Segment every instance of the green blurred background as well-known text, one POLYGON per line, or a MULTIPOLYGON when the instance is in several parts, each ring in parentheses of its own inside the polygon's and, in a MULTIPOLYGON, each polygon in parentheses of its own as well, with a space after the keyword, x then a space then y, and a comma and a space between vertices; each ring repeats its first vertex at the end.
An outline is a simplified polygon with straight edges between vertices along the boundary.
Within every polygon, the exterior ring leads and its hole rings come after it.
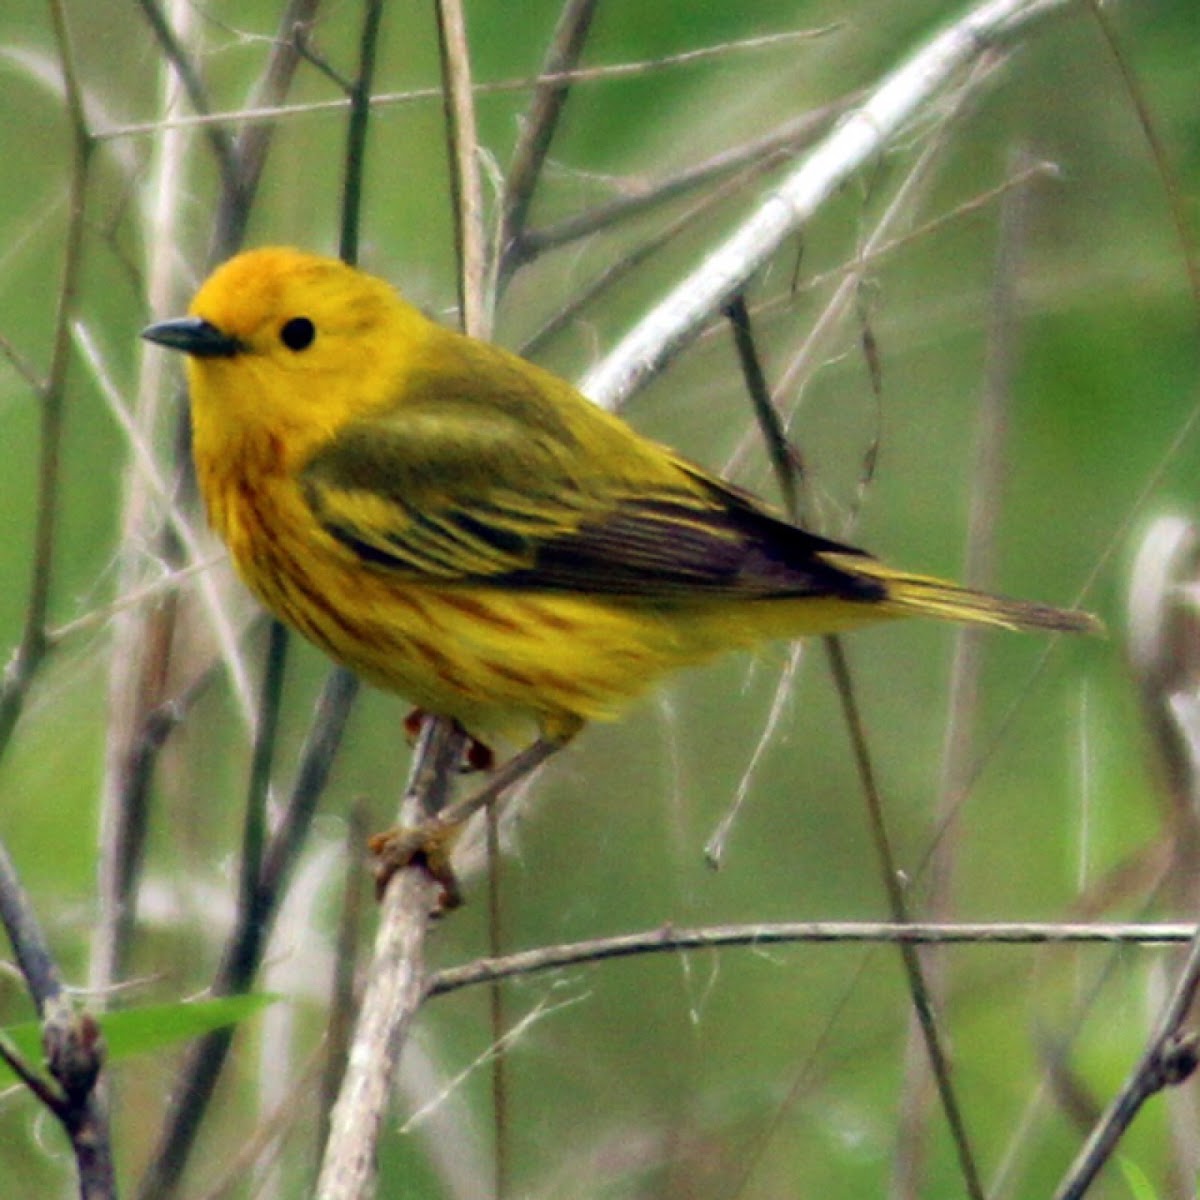
MULTIPOLYGON (((1136 539, 1154 514, 1194 512, 1198 442, 1190 437, 1165 459, 1196 405, 1196 311, 1164 188, 1124 83, 1094 20, 1079 5, 1015 47, 940 133, 941 104, 837 196, 757 280, 749 297, 769 374, 782 370, 933 133, 945 144, 893 235, 948 217, 870 265, 859 299, 881 355, 882 397, 873 396, 854 311, 788 401, 824 527, 911 568, 961 576, 999 239, 999 199, 958 210, 1000 185, 1019 155, 1056 166, 1029 188, 1017 237, 1017 324, 1003 494, 995 506, 998 590, 1058 603, 1082 601, 1109 622, 1109 639, 1047 647, 1041 639, 989 634, 984 644, 974 755, 987 760, 955 823, 954 916, 983 920, 1192 915, 1155 900, 1144 873, 1118 887, 1110 873, 1151 856, 1164 834, 1164 802, 1123 655, 1123 598, 1136 539)), ((511 1021, 539 1012, 508 1054, 514 1195, 635 1197, 884 1196, 893 1172, 901 1114, 914 1103, 902 1075, 910 1005, 894 950, 802 946, 651 957, 528 979, 506 988, 511 1021)), ((702 850, 749 769, 788 650, 728 659, 674 681, 620 722, 590 730, 541 780, 504 866, 504 939, 512 949, 670 924, 885 918, 887 907, 844 727, 819 644, 806 649, 784 715, 752 777, 720 871, 706 869, 702 850)), ((834 25, 824 36, 575 87, 534 205, 539 226, 756 137, 788 118, 872 84, 964 5, 945 3, 603 1, 583 64, 627 63, 769 33, 834 25)), ((1054 1048, 1102 1104, 1142 1047, 1165 952, 980 947, 947 951, 945 1032, 983 1175, 1014 1197, 1049 1195, 1085 1132, 1052 1098, 1030 1108, 1054 1048)), ((72 983, 86 979, 111 661, 103 620, 64 640, 41 673, 0 767, 0 828, 72 983)), ((361 698, 300 875, 300 899, 279 924, 266 985, 285 994, 277 1015, 244 1030, 188 1186, 202 1196, 293 1071, 305 1099, 304 1064, 321 1033, 350 801, 368 796, 375 825, 387 821, 404 763, 403 702, 373 692, 361 698)), ((248 749, 234 700, 218 683, 171 738, 158 769, 132 1003, 182 999, 207 985, 231 903, 248 749)), ((12 0, 0 14, 0 333, 35 364, 46 361, 65 229, 66 127, 50 20, 41 4, 12 0)), ((912 624, 856 633, 847 644, 899 863, 912 875, 912 910, 925 911, 920 872, 933 838, 954 630, 912 624)), ((487 996, 478 988, 426 1006, 381 1166, 381 1195, 475 1195, 438 1157, 486 1177, 492 1136, 489 1093, 487 996), (436 1113, 403 1130, 421 1066, 440 1087, 465 1072, 436 1113)), ((453 321, 455 263, 440 103, 422 100, 377 109, 367 155, 362 262, 453 321)), ((117 392, 134 396, 146 307, 152 131, 109 138, 96 151, 79 313, 117 392)), ((53 626, 112 604, 130 448, 92 371, 77 361, 70 380, 53 626)), ((718 468, 745 442, 733 478, 774 495, 725 328, 714 329, 629 407, 635 425, 718 468)), ((1158 127, 1194 235, 1200 152, 1200 7, 1169 1, 1115 6, 1110 16, 1158 127)), ((247 239, 336 250, 345 115, 324 110, 280 121, 247 239)), ((106 130, 159 118, 162 58, 135 6, 66 6, 93 126, 106 130)), ((697 222, 539 351, 539 361, 576 378, 746 211, 769 183, 759 178, 697 222)), ((25 610, 37 465, 37 398, 0 357, 0 637, 16 646, 25 610)), ((497 339, 517 346, 598 272, 695 201, 690 195, 547 255, 519 274, 498 310, 497 339)), ((264 2, 204 5, 189 17, 215 110, 237 110, 262 66, 279 12, 264 2)), ((467 9, 477 82, 535 74, 559 5, 475 0, 467 9)), ((130 1190, 151 1147, 174 1059, 156 1055, 115 1069, 117 1158, 130 1190)), ((19 1093, 0 1109, 0 1178, 22 1181, 16 1195, 53 1195, 69 1174, 58 1139, 19 1093)), ((385 12, 376 90, 391 93, 438 84, 432 6, 405 3, 385 12)), ((1173 1147, 1161 1101, 1139 1123, 1123 1150, 1156 1195, 1190 1195, 1200 1131, 1173 1147)), ((216 185, 204 138, 191 133, 178 257, 180 302, 201 273, 216 185)), ((316 1103, 296 1103, 277 1174, 250 1172, 230 1195, 301 1195, 312 1161, 316 1103)), ((326 662, 298 643, 290 660, 277 786, 287 787, 326 662)), ((435 930, 436 963, 457 963, 487 952, 482 881, 470 879, 470 904, 435 930)), ((499 170, 508 162, 527 92, 480 96, 480 137, 499 170)), ((330 62, 351 70, 360 13, 341 4, 324 9, 312 39, 330 62)), ((961 1195, 953 1154, 935 1108, 920 1196, 961 1195)), ((330 80, 302 67, 290 103, 335 99, 330 80)), ((5 977, 0 1017, 29 1017, 18 979, 5 977)), ((170 462, 173 421, 163 418, 155 451, 170 462)), ((1097 1195, 1130 1194, 1118 1174, 1097 1195)))

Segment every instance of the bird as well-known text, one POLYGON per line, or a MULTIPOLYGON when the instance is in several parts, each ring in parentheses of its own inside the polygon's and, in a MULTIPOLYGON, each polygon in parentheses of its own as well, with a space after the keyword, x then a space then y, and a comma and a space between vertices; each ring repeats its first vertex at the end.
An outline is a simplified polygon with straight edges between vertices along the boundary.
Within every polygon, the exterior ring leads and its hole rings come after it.
POLYGON ((444 327, 407 301, 388 282, 338 260, 282 245, 243 251, 217 267, 197 291, 185 316, 152 323, 141 336, 185 355, 195 471, 207 516, 248 588, 273 614, 359 675, 482 739, 526 727, 536 734, 476 792, 418 827, 393 830, 371 842, 389 874, 414 858, 431 867, 456 898, 448 851, 464 820, 571 741, 588 721, 610 719, 671 671, 762 642, 838 632, 881 619, 920 616, 1021 630, 1095 632, 1100 623, 1087 612, 1011 599, 888 566, 867 552, 804 529, 758 499, 595 405, 564 379, 502 348, 444 327))

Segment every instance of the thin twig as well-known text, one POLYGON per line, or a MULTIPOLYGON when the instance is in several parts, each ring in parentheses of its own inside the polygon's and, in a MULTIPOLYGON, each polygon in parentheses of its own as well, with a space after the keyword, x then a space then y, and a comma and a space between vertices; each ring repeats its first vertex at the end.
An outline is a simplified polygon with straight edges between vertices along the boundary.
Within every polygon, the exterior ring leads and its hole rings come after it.
POLYGON ((1193 939, 1176 984, 1142 1055, 1085 1143, 1054 1195, 1056 1200, 1080 1200, 1114 1152, 1121 1138, 1147 1100, 1165 1087, 1177 1085, 1191 1076, 1200 1062, 1200 1043, 1195 1032, 1184 1029, 1200 986, 1200 937, 1199 933, 1193 939))
POLYGON ((739 293, 726 306, 725 313, 731 325, 746 388, 751 400, 756 422, 766 444, 768 454, 782 497, 784 509, 794 521, 800 518, 800 485, 802 477, 802 468, 798 450, 789 441, 785 426, 774 404, 757 351, 744 295, 739 293))
MULTIPOLYGON (((824 640, 831 671, 842 707, 856 765, 868 809, 869 823, 893 921, 903 924, 910 920, 907 901, 887 831, 881 795, 877 785, 847 660, 841 640, 835 636, 827 636, 824 640)), ((910 943, 901 943, 899 948, 915 1013, 920 1025, 932 1073, 955 1147, 966 1191, 973 1200, 984 1200, 984 1189, 952 1078, 950 1066, 916 947, 910 943)))
POLYGON ((748 181, 769 167, 769 160, 763 160, 721 184, 687 208, 650 237, 608 264, 593 280, 581 287, 521 345, 519 352, 526 357, 530 357, 599 297, 656 253, 676 240, 678 235, 719 204, 744 188, 748 181))
POLYGON ((824 133, 862 94, 855 93, 795 117, 759 138, 740 142, 682 170, 659 178, 614 180, 618 193, 613 199, 550 224, 525 230, 515 253, 523 261, 604 230, 619 222, 680 197, 710 182, 752 165, 762 172, 803 149, 824 133))
POLYGON ((357 1003, 357 979, 360 950, 364 888, 361 850, 370 834, 365 803, 355 802, 350 809, 346 830, 346 866, 343 883, 343 896, 335 945, 334 965, 324 1050, 324 1065, 319 1086, 319 1115, 315 1149, 318 1166, 329 1135, 330 1116, 340 1088, 348 1055, 357 1003))
MULTIPOLYGON (((767 50, 826 35, 837 26, 828 26, 812 30, 791 31, 734 41, 658 58, 565 71, 553 76, 529 76, 473 85, 475 96, 482 96, 534 90, 547 84, 581 84, 622 80, 695 63, 734 52, 767 50)), ((161 120, 107 126, 95 134, 97 141, 158 134, 166 129, 199 127, 236 122, 276 123, 282 120, 322 113, 341 112, 349 106, 349 101, 345 98, 292 105, 268 105, 161 120)), ((377 107, 444 101, 444 91, 439 85, 400 92, 380 93, 373 97, 372 104, 377 107)))
MULTIPOLYGON (((134 896, 140 878, 142 845, 146 834, 149 786, 158 752, 171 725, 161 720, 167 698, 165 692, 180 613, 175 595, 166 595, 120 622, 115 636, 109 692, 112 717, 107 745, 101 829, 101 917, 93 941, 90 983, 105 994, 121 977, 131 938, 134 896)), ((177 564, 183 546, 195 562, 202 557, 194 534, 180 511, 178 497, 187 492, 186 418, 181 410, 176 420, 174 478, 166 485, 148 449, 166 388, 158 356, 145 358, 136 414, 127 415, 117 398, 111 404, 142 469, 132 474, 122 520, 125 545, 152 544, 158 560, 177 564), (149 491, 167 510, 166 528, 148 528, 160 519, 151 509, 149 491)), ((225 257, 240 241, 274 130, 268 127, 245 129, 236 141, 223 131, 213 144, 224 186, 214 217, 209 259, 225 257)), ((178 231, 186 138, 166 137, 160 151, 154 226, 155 241, 149 297, 154 306, 168 299, 177 269, 173 249, 178 231)), ((310 20, 317 0, 292 0, 283 15, 283 34, 275 42, 257 93, 263 99, 282 100, 293 76, 297 56, 289 38, 296 22, 310 20)), ((250 721, 250 693, 232 631, 222 611, 215 583, 206 576, 199 584, 244 713, 250 721)), ((172 66, 187 76, 192 104, 207 106, 198 75, 162 13, 150 3, 144 11, 175 49, 172 66)), ((130 560, 122 571, 122 587, 130 588, 141 565, 130 560)))
MULTIPOLYGON (((256 87, 252 106, 277 105, 285 98, 291 87, 296 70, 303 56, 301 50, 304 32, 314 23, 321 0, 290 0, 280 18, 270 57, 256 87)), ((266 123, 247 123, 242 125, 233 143, 243 191, 250 190, 249 201, 261 177, 274 132, 273 126, 266 123)))
MULTIPOLYGON (((469 46, 462 0, 436 0, 445 102, 444 106, 456 241, 461 324, 465 334, 486 339, 492 330, 500 259, 499 251, 489 252, 483 197, 481 167, 469 46)), ((508 1102, 505 1005, 500 983, 490 988, 489 1011, 495 1053, 491 1058, 494 1142, 493 1189, 495 1200, 505 1200, 508 1193, 508 1102)), ((488 878, 489 946, 494 955, 502 946, 501 860, 496 810, 491 805, 486 815, 488 878)), ((540 164, 537 149, 530 150, 524 168, 528 175, 521 185, 531 196, 540 164)), ((545 110, 538 118, 547 122, 546 144, 553 130, 553 117, 545 110)))
POLYGON ((436 996, 499 979, 523 976, 571 966, 591 965, 612 959, 696 949, 801 944, 1021 945, 1108 945, 1175 946, 1192 940, 1198 926, 1191 923, 1098 923, 984 922, 980 923, 884 922, 782 922, 682 928, 670 925, 629 934, 544 946, 494 959, 486 958, 435 972, 429 977, 428 995, 436 996))
MULTIPOLYGON (((306 836, 341 741, 359 686, 356 677, 338 667, 329 674, 314 712, 295 783, 283 814, 262 854, 262 864, 253 898, 238 911, 238 922, 228 936, 222 960, 209 991, 215 996, 245 992, 258 969, 282 891, 306 836)), ((208 1034, 190 1048, 174 1088, 159 1143, 138 1192, 142 1200, 163 1200, 176 1192, 185 1165, 233 1037, 232 1028, 208 1034)))
MULTIPOLYGON (((1007 427, 1017 349, 1017 291, 1022 243, 1028 233, 1028 188, 1007 192, 1001 205, 984 378, 976 427, 964 579, 969 585, 986 590, 993 580, 996 555, 996 528, 1006 470, 1007 427)), ((953 805, 972 766, 979 701, 983 638, 979 627, 963 627, 957 631, 950 676, 936 823, 953 830, 953 805)), ((911 1026, 906 1054, 899 1150, 894 1163, 892 1195, 900 1200, 913 1200, 921 1193, 928 1106, 928 1064, 918 1044, 918 1030, 911 1026)), ((931 920, 946 920, 953 910, 954 874, 958 846, 953 836, 941 837, 938 852, 927 861, 928 892, 926 911, 931 920)), ((929 984, 940 1002, 945 995, 944 961, 931 953, 923 956, 929 984)), ((1009 175, 1023 175, 1023 156, 1012 156, 1009 175)))
POLYGON ((38 370, 11 341, 7 336, 0 334, 0 352, 23 379, 32 392, 39 393, 44 390, 45 382, 38 370))
MULTIPOLYGON (((66 234, 48 367, 40 394, 40 433, 33 562, 21 640, 0 692, 0 754, 7 746, 29 686, 49 646, 46 629, 56 555, 62 440, 71 345, 70 336, 82 263, 89 169, 95 144, 90 132, 64 0, 52 0, 50 7, 69 128, 70 158, 66 234)), ((60 974, 6 848, 0 843, 0 915, 42 1024, 42 1039, 49 1070, 57 1085, 57 1094, 45 1082, 33 1089, 62 1125, 72 1147, 81 1200, 110 1200, 117 1194, 105 1104, 97 1088, 104 1048, 94 1017, 76 1012, 63 989, 60 974)))
POLYGON ((542 81, 535 90, 524 118, 510 164, 502 201, 498 244, 500 257, 497 276, 501 287, 523 255, 522 245, 528 213, 560 116, 569 94, 569 84, 553 78, 574 68, 583 50, 598 0, 565 0, 543 63, 542 81))
POLYGON ((1165 193, 1172 221, 1181 250, 1192 298, 1193 319, 1200 324, 1200 263, 1185 191, 1158 130, 1158 126, 1129 57, 1124 53, 1110 16, 1098 0, 1088 0, 1088 6, 1101 31, 1120 73, 1128 95, 1136 113, 1165 193))
POLYGON ((42 1022, 43 1046, 54 1085, 37 1075, 15 1055, 6 1051, 3 1056, 59 1122, 73 1147, 81 1200, 111 1200, 117 1195, 105 1106, 96 1086, 103 1060, 104 1048, 95 1019, 88 1014, 76 1012, 63 987, 62 978, 36 916, 5 846, 0 842, 0 916, 27 987, 42 1022))
POLYGON ((366 163, 366 149, 376 57, 383 11, 383 0, 367 0, 360 34, 358 69, 350 87, 350 111, 347 129, 341 210, 342 216, 339 244, 341 259, 352 264, 357 264, 362 201, 362 189, 366 163))
POLYGON ((49 647, 46 629, 56 551, 62 443, 70 352, 70 331, 75 312, 82 261, 89 170, 94 144, 87 120, 62 0, 55 0, 51 5, 68 117, 70 159, 66 231, 49 360, 39 399, 39 444, 31 572, 20 641, 0 684, 0 755, 6 749, 30 685, 49 647))
POLYGON ((436 0, 444 93, 444 105, 456 247, 458 255, 459 306, 465 333, 484 339, 489 338, 492 324, 492 257, 488 252, 478 139, 465 18, 461 0, 436 0))
MULTIPOLYGON (((155 0, 138 0, 143 13, 162 50, 172 65, 196 113, 203 116, 210 112, 206 93, 198 70, 155 0)), ((223 122, 203 126, 222 177, 222 183, 226 189, 234 189, 239 174, 233 143, 223 122)))

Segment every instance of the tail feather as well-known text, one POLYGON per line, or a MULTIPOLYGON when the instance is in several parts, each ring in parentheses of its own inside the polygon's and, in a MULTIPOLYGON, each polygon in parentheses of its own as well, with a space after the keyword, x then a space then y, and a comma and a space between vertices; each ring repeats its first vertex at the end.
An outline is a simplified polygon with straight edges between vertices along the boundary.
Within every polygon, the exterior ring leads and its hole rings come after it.
POLYGON ((1084 633, 1103 633, 1103 623, 1091 613, 999 596, 939 579, 897 571, 871 558, 830 554, 825 556, 836 566, 854 574, 875 579, 884 585, 886 596, 878 604, 900 615, 923 615, 937 619, 989 625, 1019 631, 1041 630, 1084 633))

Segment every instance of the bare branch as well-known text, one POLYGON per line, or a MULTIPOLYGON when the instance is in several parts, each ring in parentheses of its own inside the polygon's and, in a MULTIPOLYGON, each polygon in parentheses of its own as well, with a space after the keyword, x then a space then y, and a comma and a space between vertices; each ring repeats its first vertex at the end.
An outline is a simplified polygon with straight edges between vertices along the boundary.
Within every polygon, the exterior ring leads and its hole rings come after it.
POLYGON ((668 176, 648 179, 627 179, 615 181, 619 194, 607 202, 547 225, 523 231, 512 253, 525 262, 543 252, 591 235, 630 217, 675 199, 711 181, 753 165, 759 174, 814 142, 858 98, 857 94, 806 112, 758 138, 742 142, 668 176))
POLYGON ((585 378, 580 389, 606 407, 616 407, 660 371, 695 338, 706 322, 775 252, 781 243, 803 225, 842 183, 885 147, 919 110, 982 54, 1066 5, 1067 0, 988 0, 936 36, 887 77, 761 204, 754 214, 653 308, 585 378))
MULTIPOLYGON (((394 873, 382 897, 374 952, 340 1093, 332 1113, 330 1134, 315 1194, 318 1200, 365 1200, 373 1190, 378 1137, 390 1097, 395 1068, 412 1020, 425 995, 424 949, 429 915, 437 909, 440 887, 420 865, 414 865, 394 873)), ((399 817, 400 824, 413 824, 444 806, 448 785, 463 750, 463 735, 446 721, 425 721, 399 817)))
POLYGON ((487 243, 478 138, 472 89, 470 59, 462 0, 437 0, 438 27, 445 98, 444 102, 456 244, 459 260, 459 304, 463 328, 469 335, 487 339, 492 328, 493 288, 487 243))
POLYGON ((76 1012, 63 987, 61 975, 5 846, 0 842, 0 917, 42 1023, 43 1044, 53 1084, 37 1075, 6 1046, 2 1056, 59 1122, 71 1143, 75 1159, 81 1200, 111 1200, 116 1194, 106 1111, 96 1088, 105 1052, 97 1023, 90 1014, 76 1012))
MULTIPOLYGON (((815 30, 793 31, 725 43, 654 59, 565 71, 550 77, 532 76, 473 85, 474 95, 481 96, 533 90, 548 83, 559 85, 604 82, 624 79, 693 63, 735 51, 768 49, 825 35, 836 26, 829 26, 815 30)), ((98 141, 157 134, 167 129, 189 128, 237 122, 268 123, 320 113, 343 111, 350 106, 349 99, 339 99, 291 105, 246 106, 235 110, 105 127, 95 135, 98 141)), ((440 85, 397 92, 380 93, 371 98, 374 107, 403 105, 445 100, 440 85)))
POLYGON ((533 974, 570 966, 591 965, 613 959, 686 950, 737 947, 758 948, 771 945, 806 944, 1019 945, 1114 945, 1169 946, 1189 942, 1197 930, 1192 923, 999 923, 786 922, 711 926, 691 929, 668 925, 637 933, 545 946, 508 955, 500 959, 481 959, 459 967, 445 968, 429 976, 428 995, 435 996, 499 979, 533 974))
POLYGON ((359 59, 357 73, 350 87, 350 113, 348 121, 341 211, 340 254, 343 260, 353 264, 357 262, 362 199, 362 189, 366 160, 366 148, 376 56, 383 11, 383 0, 369 0, 366 6, 359 42, 359 59))
MULTIPOLYGON (((211 110, 199 72, 155 0, 138 0, 144 16, 167 58, 171 63, 196 113, 207 116, 211 110)), ((238 172, 235 152, 232 140, 223 124, 205 124, 204 129, 226 189, 235 188, 238 172)))
POLYGON ((562 9, 543 64, 543 80, 535 90, 523 121, 506 180, 501 217, 498 277, 503 280, 522 256, 521 247, 529 207, 563 108, 569 93, 569 83, 555 81, 553 77, 574 68, 585 44, 598 0, 567 0, 562 9))
POLYGON ((1194 1031, 1184 1028, 1200 986, 1200 934, 1193 938, 1178 979, 1141 1057, 1093 1130, 1054 1195, 1054 1200, 1080 1200, 1114 1152, 1120 1140, 1146 1101, 1164 1088, 1182 1083, 1192 1075, 1200 1061, 1200 1044, 1194 1031))
MULTIPOLYGON (((323 792, 359 687, 356 677, 339 667, 330 673, 313 715, 296 779, 284 812, 264 850, 253 896, 239 911, 237 924, 229 933, 221 963, 210 988, 211 995, 232 995, 246 990, 258 969, 281 894, 308 831, 318 800, 323 792)), ((192 1045, 176 1083, 157 1149, 137 1192, 145 1200, 174 1195, 235 1031, 227 1028, 208 1035, 192 1045)))
MULTIPOLYGON (((910 921, 907 901, 885 823, 882 798, 877 783, 842 641, 837 636, 827 636, 823 640, 851 742, 852 751, 868 810, 868 820, 893 921, 901 925, 910 921)), ((899 947, 915 1015, 920 1027, 931 1070, 956 1150, 965 1188, 973 1200, 983 1200, 985 1192, 951 1075, 949 1059, 939 1031, 937 1017, 921 963, 913 943, 901 943, 899 947)))

